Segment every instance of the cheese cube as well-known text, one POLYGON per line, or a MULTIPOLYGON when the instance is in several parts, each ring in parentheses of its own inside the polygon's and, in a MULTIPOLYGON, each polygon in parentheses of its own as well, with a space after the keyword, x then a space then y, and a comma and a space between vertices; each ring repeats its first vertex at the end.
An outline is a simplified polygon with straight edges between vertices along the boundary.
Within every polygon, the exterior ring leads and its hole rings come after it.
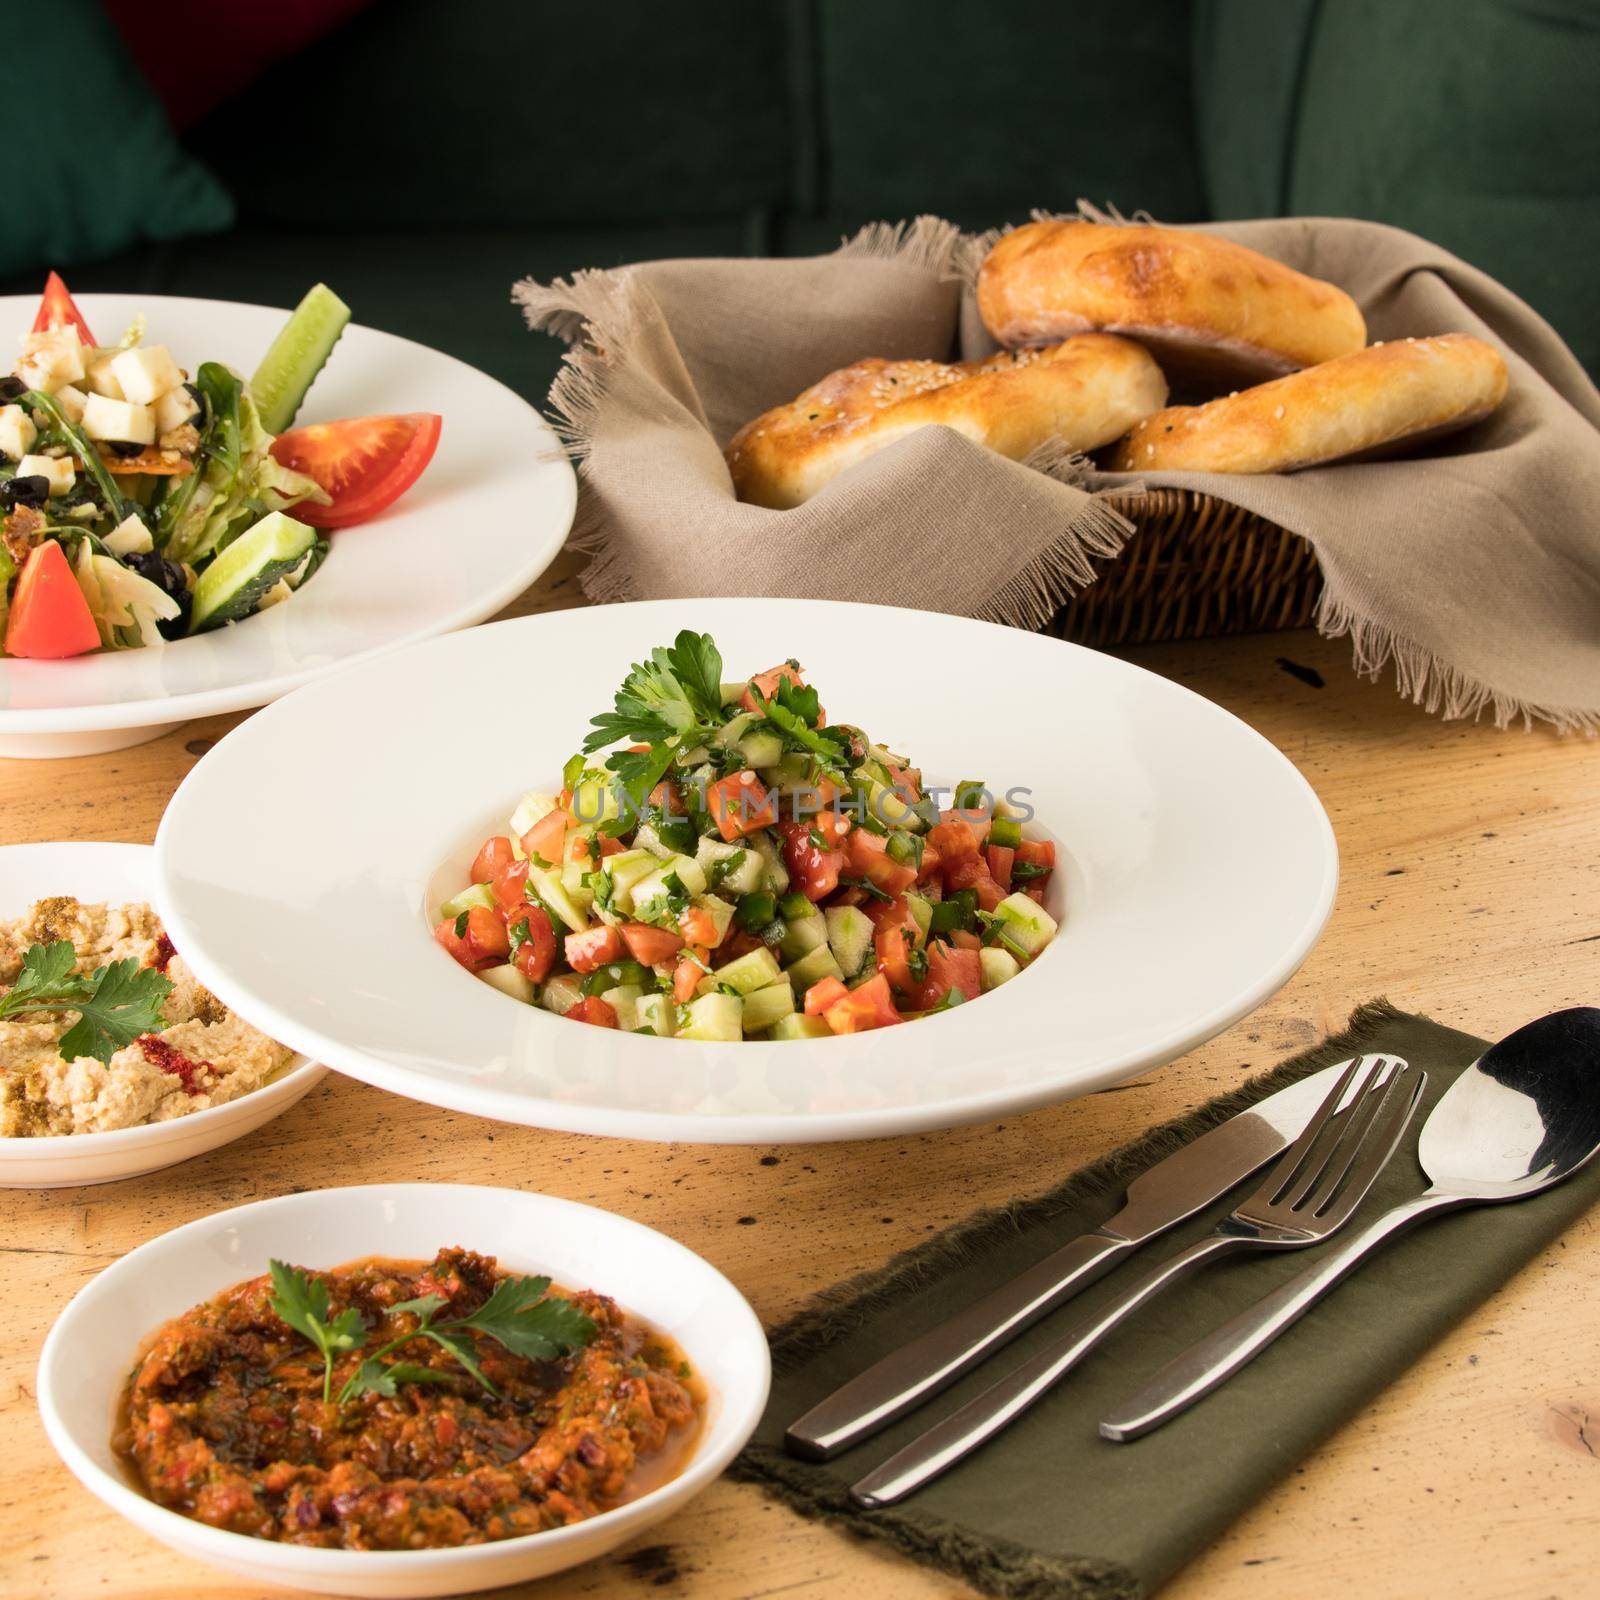
POLYGON ((147 552, 153 549, 153 540, 148 528, 136 513, 130 513, 106 538, 105 542, 108 549, 119 557, 135 553, 147 552))
POLYGON ((64 495, 73 488, 75 481, 75 470, 71 458, 28 455, 22 458, 17 467, 17 477, 44 476, 49 482, 49 495, 54 496, 64 495))
POLYGON ((50 394, 65 384, 75 383, 84 376, 83 352, 75 329, 67 327, 26 334, 22 344, 23 353, 14 369, 16 375, 31 388, 50 394))
POLYGON ((125 350, 111 358, 111 371, 121 386, 124 398, 136 404, 152 404, 163 395, 182 385, 183 375, 164 344, 125 350))
POLYGON ((13 461, 20 461, 30 450, 37 437, 37 428, 22 406, 15 404, 7 404, 0 408, 0 452, 13 461))
POLYGON ((75 424, 81 421, 87 398, 81 389, 69 384, 63 386, 55 391, 54 398, 67 420, 75 424))
POLYGON ((180 385, 163 394, 155 405, 155 424, 158 435, 164 435, 190 421, 199 411, 198 405, 189 391, 180 385))
POLYGON ((147 445, 153 443, 155 436, 154 414, 149 406, 111 399, 97 393, 88 396, 81 424, 86 435, 93 440, 147 445))
POLYGON ((90 390, 107 398, 121 400, 125 398, 118 380, 112 368, 112 356, 103 356, 88 364, 85 379, 90 390))

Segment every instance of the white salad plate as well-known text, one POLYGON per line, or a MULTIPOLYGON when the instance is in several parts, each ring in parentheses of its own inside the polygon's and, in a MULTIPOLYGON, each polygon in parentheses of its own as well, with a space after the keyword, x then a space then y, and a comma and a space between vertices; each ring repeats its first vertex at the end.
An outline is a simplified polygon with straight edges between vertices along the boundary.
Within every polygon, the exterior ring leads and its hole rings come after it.
MULTIPOLYGON (((550 564, 569 530, 577 497, 574 474, 553 432, 530 405, 502 384, 457 359, 397 336, 353 323, 347 327, 309 394, 295 425, 361 415, 434 411, 444 418, 438 451, 418 482, 394 505, 367 523, 332 532, 330 556, 308 584, 288 601, 233 626, 154 648, 102 652, 62 661, 0 660, 0 756, 58 757, 112 750, 151 739, 192 718, 260 706, 351 662, 484 620, 517 596, 550 564)), ((140 313, 146 318, 148 342, 166 344, 185 371, 213 359, 249 376, 289 315, 287 310, 212 300, 146 295, 85 294, 77 300, 96 336, 113 341, 140 313)), ((0 296, 0 337, 32 327, 37 298, 0 296)))
POLYGON ((806 600, 713 599, 615 605, 504 622, 397 653, 296 693, 229 733, 191 771, 168 806, 157 840, 158 905, 177 944, 208 987, 280 1039, 349 1075, 431 1104, 512 1122, 611 1136, 708 1142, 791 1142, 894 1135, 998 1117, 1090 1092, 1176 1058, 1251 1011, 1289 979, 1313 945, 1333 905, 1338 859, 1330 824, 1312 789, 1283 755, 1238 719, 1180 686, 1108 656, 1042 636, 944 615, 806 600), (797 657, 833 722, 852 722, 923 769, 926 784, 982 780, 998 793, 1021 787, 1059 853, 1049 906, 1062 931, 1034 965, 991 995, 911 1024, 852 1036, 787 1042, 703 1043, 626 1034, 564 1020, 496 991, 458 966, 430 935, 440 902, 463 887, 480 842, 501 832, 523 790, 559 788, 561 768, 635 663, 688 627, 713 634, 730 679, 797 657))
MULTIPOLYGON (((325 1074, 325 1068, 299 1056, 263 1088, 233 1101, 164 1122, 113 1131, 57 1136, 0 1138, 0 1188, 47 1188, 97 1184, 154 1172, 236 1140, 283 1113, 311 1090, 325 1074)), ((37 900, 65 894, 88 903, 147 903, 152 900, 153 852, 149 846, 119 843, 55 842, 0 847, 0 917, 16 918, 37 900)))
POLYGON ((597 1557, 672 1514, 716 1479, 750 1438, 765 1405, 770 1379, 768 1348, 760 1324, 737 1288, 697 1254, 663 1234, 611 1212, 545 1195, 501 1188, 444 1184, 394 1184, 319 1190, 257 1202, 211 1215, 154 1238, 103 1271, 65 1307, 45 1342, 38 1369, 37 1400, 50 1441, 77 1478, 105 1503, 168 1546, 258 1583, 385 1600, 464 1593, 535 1579, 597 1557), (323 1549, 259 1540, 199 1523, 148 1500, 110 1444, 123 1385, 144 1344, 159 1326, 241 1280, 264 1273, 273 1257, 304 1267, 331 1268, 373 1256, 424 1260, 453 1245, 493 1255, 504 1270, 547 1275, 564 1288, 594 1288, 676 1340, 708 1389, 702 1432, 683 1472, 636 1500, 572 1526, 484 1545, 410 1552, 323 1549))

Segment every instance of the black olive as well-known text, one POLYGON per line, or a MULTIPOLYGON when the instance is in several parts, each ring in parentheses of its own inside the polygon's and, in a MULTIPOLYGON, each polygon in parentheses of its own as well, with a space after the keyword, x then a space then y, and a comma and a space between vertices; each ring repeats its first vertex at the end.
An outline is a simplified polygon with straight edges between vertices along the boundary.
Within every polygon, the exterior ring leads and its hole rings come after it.
POLYGON ((127 566, 168 594, 180 607, 180 616, 158 624, 162 637, 169 639, 181 638, 186 634, 193 601, 187 586, 184 570, 180 564, 153 550, 131 554, 123 558, 127 566))
POLYGON ((198 427, 203 425, 208 413, 208 403, 204 392, 193 382, 183 384, 184 389, 194 401, 198 409, 196 415, 189 419, 198 427))
POLYGON ((107 447, 120 457, 130 457, 140 455, 146 446, 128 441, 107 441, 107 447))
POLYGON ((19 378, 14 375, 0 376, 0 402, 7 403, 14 402, 27 392, 28 386, 19 378))
POLYGON ((50 480, 41 473, 14 477, 0 484, 0 505, 9 510, 21 506, 42 507, 49 496, 50 480))

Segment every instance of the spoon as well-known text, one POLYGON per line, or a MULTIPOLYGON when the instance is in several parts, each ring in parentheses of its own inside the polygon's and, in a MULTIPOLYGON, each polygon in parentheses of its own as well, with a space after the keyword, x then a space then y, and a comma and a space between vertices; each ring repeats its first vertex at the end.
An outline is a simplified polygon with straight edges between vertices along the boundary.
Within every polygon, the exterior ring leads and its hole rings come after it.
POLYGON ((1397 1205, 1342 1244, 1320 1252, 1316 1263, 1168 1363, 1117 1414, 1100 1423, 1101 1436, 1120 1443, 1134 1440, 1169 1421, 1239 1371, 1381 1245, 1428 1217, 1467 1206, 1520 1200, 1543 1191, 1573 1174, 1600 1150, 1600 1009, 1584 1007, 1555 1012, 1528 1024, 1493 1045, 1452 1083, 1423 1125, 1417 1154, 1430 1185, 1422 1195, 1397 1205))

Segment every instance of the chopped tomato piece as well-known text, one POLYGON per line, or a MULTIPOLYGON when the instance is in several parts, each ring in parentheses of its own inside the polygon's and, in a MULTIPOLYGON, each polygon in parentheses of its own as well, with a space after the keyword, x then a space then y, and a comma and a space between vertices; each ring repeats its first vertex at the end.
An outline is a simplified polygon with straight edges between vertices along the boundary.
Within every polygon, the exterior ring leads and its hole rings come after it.
POLYGON ((715 952, 714 966, 719 968, 762 946, 763 940, 753 931, 742 927, 730 926, 730 930, 715 952))
POLYGON ((468 910, 464 942, 474 958, 487 964, 503 962, 509 954, 509 933, 504 915, 497 910, 479 906, 468 910))
POLYGON ((921 774, 908 767, 897 767, 890 764, 887 768, 891 779, 891 789, 909 804, 914 804, 921 800, 922 796, 918 779, 921 774))
POLYGON ((598 835, 599 845, 599 854, 601 859, 624 852, 625 847, 620 839, 608 834, 598 835))
POLYGON ((798 891, 814 902, 821 901, 834 891, 845 863, 844 851, 824 848, 812 841, 810 823, 805 820, 779 823, 779 831, 784 839, 783 852, 785 864, 798 891))
POLYGON ((1013 848, 989 844, 985 853, 989 872, 991 876, 1000 887, 1010 891, 1012 869, 1015 852, 1013 848))
POLYGON ((566 812, 558 809, 549 813, 524 834, 521 841, 524 852, 530 858, 537 858, 551 865, 560 864, 564 858, 566 831, 570 820, 566 812))
POLYGON ((664 780, 651 791, 648 802, 651 807, 659 809, 670 815, 685 815, 685 807, 681 793, 677 785, 670 780, 664 780))
POLYGON ((983 857, 961 859, 949 867, 944 875, 946 892, 954 893, 970 888, 976 892, 978 908, 984 911, 993 911, 1005 897, 1005 893, 991 875, 983 857))
POLYGON ((437 414, 416 414, 360 417, 306 426, 280 435, 271 443, 270 454, 281 464, 311 477, 332 497, 328 505, 304 501, 296 509, 297 518, 318 528, 340 528, 364 521, 386 509, 417 480, 432 459, 439 441, 443 421, 437 414))
POLYGON ((849 992, 842 980, 834 977, 827 977, 816 982, 807 990, 803 1004, 805 1014, 814 1016, 824 1014, 828 1008, 846 996, 849 992))
POLYGON ((852 829, 853 821, 841 811, 836 811, 824 802, 819 810, 806 821, 825 839, 825 848, 841 848, 852 829))
POLYGON ((928 840, 946 872, 953 863, 963 860, 976 858, 979 852, 978 837, 966 817, 962 813, 942 812, 940 822, 929 831, 928 840))
POLYGON ((564 1014, 566 1019, 612 1029, 619 1028, 618 1014, 613 1006, 599 996, 588 996, 581 1000, 564 1014))
POLYGON ((878 971, 887 978, 890 988, 898 993, 904 994, 910 992, 913 983, 910 966, 911 945, 906 929, 898 924, 880 927, 875 937, 875 950, 878 971))
POLYGON ((1056 850, 1054 842, 1023 840, 1016 849, 1016 863, 1044 869, 1040 875, 1027 880, 1028 886, 1043 886, 1056 864, 1056 850))
POLYGON ((477 971, 488 964, 473 953, 464 937, 457 935, 455 931, 455 919, 444 919, 433 927, 433 934, 437 942, 458 962, 470 971, 477 971))
POLYGON ((917 882, 923 883, 938 877, 942 877, 942 858, 937 848, 925 840, 920 864, 918 869, 917 882))
POLYGON ((894 1005, 887 978, 881 973, 838 999, 822 1013, 828 1025, 835 1033, 856 1033, 898 1023, 903 1020, 894 1005))
POLYGON ((505 836, 495 836, 486 841, 476 856, 471 869, 471 881, 476 884, 493 881, 505 866, 513 860, 511 839, 505 836))
POLYGON ((865 904, 864 912, 878 934, 888 927, 902 927, 912 936, 914 942, 920 935, 920 928, 910 911, 905 897, 900 895, 889 901, 872 899, 865 904))
POLYGON ((683 1004, 693 998, 696 987, 706 974, 706 962, 710 952, 704 947, 692 946, 678 962, 674 971, 672 997, 675 1004, 683 1004))
POLYGON ((514 928, 519 923, 526 927, 526 938, 519 946, 512 958, 512 962, 531 982, 542 982, 548 975, 555 962, 558 950, 557 936, 547 913, 541 907, 533 907, 513 919, 510 926, 514 928))
POLYGON ((928 946, 928 972, 915 998, 916 1009, 928 1010, 940 1004, 953 988, 959 990, 967 1001, 978 998, 982 994, 981 963, 977 948, 951 948, 938 940, 928 946))
POLYGON ((887 854, 885 839, 864 829, 853 830, 846 843, 846 860, 850 871, 872 883, 889 895, 899 895, 916 881, 916 868, 896 861, 887 854))
POLYGON ((1023 892, 1042 906, 1045 902, 1046 894, 1043 879, 1028 883, 1023 892))
POLYGON ((653 966, 668 960, 682 947, 685 941, 677 932, 640 923, 627 923, 622 925, 621 936, 632 958, 642 965, 653 966))
POLYGON ((95 341, 85 320, 74 303, 65 283, 57 272, 53 270, 48 273, 40 307, 33 327, 33 332, 42 332, 71 325, 77 331, 80 343, 85 346, 94 346, 95 341))
POLYGON ((13 656, 36 659, 63 659, 97 649, 102 642, 94 618, 60 544, 48 538, 33 549, 23 567, 13 595, 5 635, 5 651, 13 656))
POLYGON ((564 943, 565 960, 574 970, 581 973, 591 972, 608 963, 619 959, 623 951, 623 941, 616 925, 602 924, 584 931, 567 934, 564 943))
POLYGON ((718 945, 719 939, 717 923, 711 912, 704 907, 691 905, 679 916, 679 930, 685 942, 692 945, 710 948, 718 945))
POLYGON ((763 786, 754 771, 745 768, 710 786, 707 792, 707 807, 725 841, 731 842, 775 823, 777 819, 776 803, 763 786))
POLYGON ((967 930, 955 929, 950 932, 949 939, 956 949, 964 950, 977 951, 981 949, 981 941, 978 935, 967 930))
POLYGON ((495 875, 492 881, 492 892, 497 903, 507 915, 528 905, 527 896, 528 864, 524 861, 510 860, 495 875))
POLYGON ((786 662, 750 678, 740 701, 742 709, 758 713, 761 709, 756 698, 757 691, 765 702, 776 698, 781 681, 787 680, 797 687, 805 686, 801 670, 786 662))

